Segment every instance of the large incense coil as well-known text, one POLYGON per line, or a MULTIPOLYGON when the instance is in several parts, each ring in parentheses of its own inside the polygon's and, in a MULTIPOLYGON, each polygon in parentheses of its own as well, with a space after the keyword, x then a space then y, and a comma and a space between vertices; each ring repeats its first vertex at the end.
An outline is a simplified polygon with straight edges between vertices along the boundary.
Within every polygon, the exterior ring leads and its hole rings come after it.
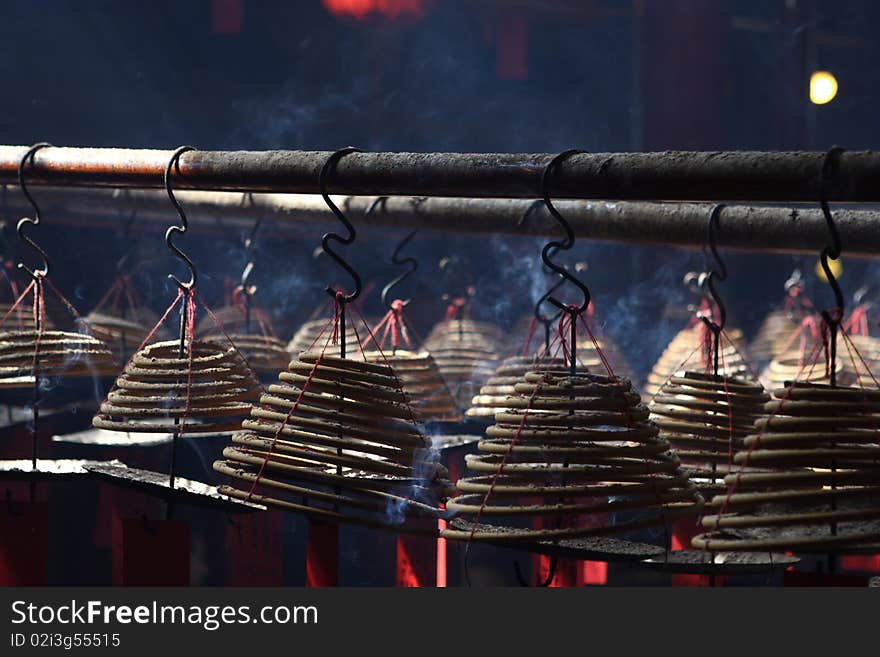
POLYGON ((11 388, 33 386, 35 370, 42 376, 61 376, 76 377, 105 376, 115 374, 118 370, 112 354, 104 343, 93 335, 63 331, 44 331, 27 330, 0 332, 0 387, 11 388))
POLYGON ((215 462, 214 469, 235 479, 243 489, 225 486, 220 491, 240 499, 251 498, 272 506, 314 516, 396 526, 409 516, 440 516, 439 504, 452 492, 447 470, 439 462, 438 453, 431 448, 431 440, 420 432, 394 369, 386 364, 339 358, 308 352, 291 362, 288 370, 280 374, 278 383, 270 386, 223 454, 225 460, 215 462), (258 479, 258 498, 248 494, 258 479))
MULTIPOLYGON (((153 312, 140 308, 129 313, 129 317, 123 317, 103 312, 94 311, 86 316, 85 320, 93 334, 104 342, 125 361, 148 337, 159 319, 153 312)), ((156 331, 160 336, 165 335, 160 326, 156 331)))
MULTIPOLYGON (((32 308, 26 305, 20 304, 13 310, 13 304, 9 303, 0 303, 0 319, 6 317, 6 321, 0 325, 0 331, 35 330, 36 326, 34 315, 32 308)), ((49 330, 55 328, 52 320, 47 315, 42 322, 43 330, 49 330)))
MULTIPOLYGON (((306 322, 299 328, 286 346, 287 352, 295 358, 302 352, 313 350, 320 351, 326 346, 330 350, 332 343, 333 322, 327 319, 320 319, 306 322)), ((375 326, 378 322, 368 318, 363 321, 358 317, 354 318, 349 310, 346 320, 346 332, 347 340, 350 345, 356 345, 358 336, 361 343, 367 347, 371 346, 368 332, 366 326, 375 326)))
POLYGON ((245 360, 250 368, 257 374, 273 374, 286 367, 290 359, 290 355, 287 351, 283 342, 274 337, 265 335, 233 333, 229 335, 210 335, 204 340, 224 346, 229 346, 230 340, 245 360))
POLYGON ((213 316, 206 313, 199 321, 196 326, 196 335, 206 337, 220 335, 224 332, 229 333, 249 334, 255 332, 250 329, 266 330, 273 334, 271 319, 264 309, 251 302, 249 324, 244 306, 230 305, 223 306, 213 312, 213 316))
MULTIPOLYGON (((648 411, 627 379, 587 373, 581 367, 572 378, 567 367, 529 372, 515 387, 516 395, 508 400, 508 409, 495 414, 495 424, 487 429, 485 438, 478 443, 478 454, 466 456, 466 464, 472 475, 457 482, 458 495, 447 502, 447 509, 470 520, 480 519, 490 524, 529 520, 538 527, 516 527, 502 533, 475 530, 473 540, 542 540, 607 535, 670 522, 676 518, 697 513, 703 500, 684 474, 655 425, 648 420, 648 411), (583 527, 578 521, 580 516, 602 514, 602 522, 583 527), (629 515, 615 524, 606 521, 608 513, 629 515)), ((446 537, 467 540, 472 533, 464 530, 446 530, 446 537)))
MULTIPOLYGON (((195 333, 199 336, 207 336, 220 332, 221 327, 223 331, 230 332, 239 330, 245 322, 244 310, 234 305, 227 305, 213 311, 213 317, 206 313, 199 321, 196 325, 195 333)), ((252 308, 253 320, 256 324, 257 309, 252 308)))
POLYGON ((467 319, 455 319, 444 321, 435 326, 424 343, 424 348, 433 356, 442 375, 460 408, 466 408, 482 384, 492 376, 498 361, 498 352, 501 339, 498 328, 491 324, 467 319))
MULTIPOLYGON (((706 341, 708 329, 701 322, 679 332, 668 345, 648 375, 644 388, 644 394, 649 397, 656 395, 662 385, 674 375, 681 376, 687 371, 706 369, 706 366, 714 365, 706 348, 711 342, 706 341)), ((743 354, 743 333, 737 329, 725 331, 727 338, 722 338, 722 347, 719 354, 719 374, 749 379, 753 378, 743 354)))
POLYGON ((453 422, 461 419, 461 414, 432 356, 427 352, 414 352, 406 350, 384 353, 373 351, 363 352, 365 361, 389 365, 393 368, 408 399, 417 420, 424 422, 453 422))
POLYGON ((95 428, 133 432, 172 432, 180 430, 180 422, 185 420, 185 433, 216 433, 236 430, 263 390, 240 354, 233 347, 197 340, 192 343, 190 354, 179 355, 179 341, 154 342, 134 354, 91 423, 95 428))
MULTIPOLYGON (((466 417, 491 417, 500 409, 506 408, 508 399, 516 393, 515 388, 516 384, 521 383, 525 375, 537 367, 544 368, 557 368, 565 366, 561 359, 542 359, 536 356, 514 356, 504 359, 489 380, 480 388, 479 393, 472 398, 470 407, 466 413, 466 417)), ((589 371, 593 368, 581 367, 585 370, 589 371)))
POLYGON ((844 373, 843 379, 848 384, 858 387, 865 387, 876 388, 880 387, 880 380, 874 372, 880 372, 880 339, 867 335, 852 335, 845 337, 838 337, 837 344, 837 358, 844 373))
POLYGON ((577 343, 577 361, 594 372, 607 373, 607 367, 610 367, 613 374, 634 381, 634 372, 622 351, 612 339, 607 336, 600 336, 596 335, 595 342, 589 336, 581 337, 577 343), (601 357, 598 350, 602 352, 601 357))
MULTIPOLYGON (((771 389, 786 385, 789 381, 805 381, 817 383, 828 382, 829 376, 821 348, 813 355, 812 361, 810 352, 803 353, 797 348, 791 348, 774 358, 761 373, 760 379, 764 386, 771 389)), ((837 375, 841 376, 844 371, 844 362, 839 356, 836 365, 837 375)), ((838 348, 844 348, 841 341, 838 348)))
POLYGON ((800 326, 800 322, 790 310, 775 310, 768 314, 762 323, 757 333, 748 348, 749 354, 754 363, 764 366, 786 349, 790 340, 800 326))
POLYGON ((659 426, 662 435, 668 442, 692 481, 706 498, 725 490, 724 477, 740 468, 730 462, 733 454, 743 448, 745 437, 753 431, 754 423, 764 412, 764 405, 770 398, 759 383, 735 377, 724 377, 689 371, 682 376, 674 376, 662 387, 650 402, 651 419, 659 426))
POLYGON ((721 512, 703 518, 702 525, 711 532, 693 538, 694 547, 719 551, 738 550, 788 549, 795 551, 828 551, 871 548, 880 542, 880 390, 797 382, 775 391, 774 398, 765 405, 765 415, 755 422, 755 432, 744 439, 744 449, 736 454, 734 462, 740 466, 759 467, 763 471, 732 474, 725 479, 729 491, 714 498, 712 505, 721 512))

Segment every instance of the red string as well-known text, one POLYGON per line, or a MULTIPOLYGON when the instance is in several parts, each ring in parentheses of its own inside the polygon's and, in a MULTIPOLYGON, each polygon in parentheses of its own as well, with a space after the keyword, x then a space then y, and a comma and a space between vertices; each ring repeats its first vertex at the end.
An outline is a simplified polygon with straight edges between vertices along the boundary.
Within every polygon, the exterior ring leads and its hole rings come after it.
MULTIPOLYGON (((183 296, 183 291, 179 289, 175 298, 156 323, 142 341, 138 347, 134 350, 123 368, 123 372, 136 354, 140 352, 153 337, 158 330, 163 324, 169 315, 177 305, 183 296)), ((103 401, 106 402, 110 392, 117 389, 117 383, 114 384, 103 401)))
POLYGON ((115 292, 117 288, 121 283, 121 281, 118 277, 111 286, 107 290, 100 300, 98 302, 95 307, 96 310, 101 309, 107 301, 115 292))
POLYGON ((462 318, 464 311, 469 299, 466 297, 456 297, 451 300, 447 307, 445 315, 447 320, 451 320, 455 318, 462 318))
POLYGON ((571 351, 568 343, 567 336, 569 332, 567 328, 571 321, 570 316, 565 313, 561 313, 557 328, 557 336, 559 339, 564 362, 567 365, 571 365, 571 351))
POLYGON ((196 301, 194 291, 191 287, 185 310, 187 317, 185 339, 187 358, 187 382, 185 398, 184 411, 181 420, 178 435, 182 437, 185 433, 186 421, 190 410, 191 400, 191 393, 193 366, 193 355, 195 323, 195 317, 196 301))
POLYGON ((39 363, 39 354, 42 338, 45 328, 42 320, 45 315, 44 308, 44 295, 42 282, 46 279, 43 274, 38 272, 34 279, 34 299, 33 308, 35 323, 38 327, 37 334, 32 362, 32 373, 35 378, 39 375, 39 371, 38 367, 39 363))
MULTIPOLYGON (((238 349, 233 340, 222 324, 208 305, 204 301, 200 295, 193 288, 190 295, 198 300, 200 306, 204 309, 214 325, 224 336, 228 343, 241 357, 250 373, 256 377, 255 372, 248 362, 246 358, 238 349)), ((194 322, 194 313, 193 320, 194 322)))
MULTIPOLYGON (((612 377, 615 376, 610 362, 607 358, 603 350, 602 350, 587 321, 583 316, 579 314, 580 319, 590 338, 595 351, 599 357, 608 375, 612 377)), ((588 308, 592 308, 592 303, 588 308)))
POLYGON ((391 303, 391 307, 386 313, 378 324, 372 329, 371 334, 379 349, 384 348, 387 339, 390 333, 392 348, 396 350, 400 345, 402 339, 408 349, 412 348, 411 342, 408 333, 403 314, 404 303, 401 299, 396 299, 391 303), (374 334, 384 328, 381 341, 375 341, 374 334))
POLYGON ((471 543, 475 534, 481 517, 496 486, 498 479, 502 474, 514 447, 520 438, 525 426, 528 415, 535 398, 540 388, 540 384, 544 382, 543 377, 531 393, 529 397, 519 425, 497 469, 494 474, 489 487, 484 496, 477 513, 468 538, 468 544, 471 543))
POLYGON ((12 297, 13 299, 18 296, 18 286, 13 277, 9 274, 13 269, 13 263, 10 261, 3 261, 2 266, 5 271, 3 272, 4 278, 7 282, 12 292, 12 297))
MULTIPOLYGON (((338 344, 340 333, 340 323, 342 319, 343 305, 343 294, 341 291, 337 291, 333 298, 333 328, 331 336, 331 341, 333 345, 338 344)), ((345 328, 343 325, 342 329, 344 332, 345 328)))
POLYGON ((522 349, 522 356, 526 356, 529 354, 532 340, 536 331, 538 321, 537 317, 533 315, 530 322, 528 330, 522 349))
MULTIPOLYGON (((770 426, 773 418, 780 413, 785 403, 789 399, 794 387, 788 387, 780 398, 780 402, 776 409, 769 415, 765 424, 756 436, 751 446, 747 450, 742 464, 735 477, 734 481, 728 488, 725 499, 716 517, 716 524, 715 529, 717 530, 722 516, 726 513, 731 499, 738 487, 743 472, 748 465, 752 452, 760 445, 761 439, 770 426)), ((820 355, 820 343, 816 342, 810 355, 811 364, 807 376, 808 381, 820 355)), ((794 378, 795 381, 799 380, 806 366, 801 366, 794 378)))
MULTIPOLYGON (((740 361, 742 362, 752 379, 756 381, 760 380, 760 376, 749 363, 748 359, 744 358, 742 353, 726 331, 722 328, 721 335, 721 352, 722 364, 724 361, 724 349, 728 348, 732 349, 734 353, 740 357, 740 361)), ((726 365, 722 365, 725 369, 726 372, 726 365)))
POLYGON ((867 304, 861 304, 853 309, 848 319, 842 325, 843 328, 856 335, 866 336, 869 334, 867 304))
POLYGON ((48 287, 65 306, 69 312, 76 320, 80 321, 88 328, 88 324, 71 303, 54 285, 48 277, 41 276, 42 280, 44 280, 48 287))
POLYGON ((784 309, 787 311, 792 311, 811 312, 814 307, 810 299, 803 294, 803 289, 799 286, 794 286, 789 289, 784 304, 784 309))
POLYGON ((32 280, 31 282, 25 289, 18 297, 9 309, 0 322, 0 327, 4 324, 8 318, 19 306, 23 300, 30 292, 35 286, 35 281, 32 280))
MULTIPOLYGON (((418 422, 409 400, 408 396, 399 377, 393 367, 388 360, 381 346, 378 346, 377 350, 384 364, 391 369, 392 376, 395 382, 396 390, 402 394, 405 400, 404 405, 408 413, 410 421, 413 426, 417 426, 418 422)), ((374 333, 369 326, 361 312, 359 307, 355 306, 354 308, 356 315, 369 335, 370 341, 377 345, 374 333)), ((363 354, 364 346, 357 331, 357 326, 355 323, 353 327, 359 346, 359 353, 363 354)))
POLYGON ((299 406, 318 368, 321 363, 330 340, 331 336, 328 337, 318 357, 315 361, 293 404, 280 424, 274 435, 271 443, 265 457, 253 482, 247 494, 245 501, 250 501, 256 489, 259 484, 266 466, 274 452, 275 447, 285 426, 299 406))

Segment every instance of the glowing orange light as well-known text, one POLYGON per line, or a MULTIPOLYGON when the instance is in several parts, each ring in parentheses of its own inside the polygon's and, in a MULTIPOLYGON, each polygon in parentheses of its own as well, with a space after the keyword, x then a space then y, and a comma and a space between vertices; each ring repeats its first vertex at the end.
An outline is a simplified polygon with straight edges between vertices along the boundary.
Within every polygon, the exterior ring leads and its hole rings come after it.
POLYGON ((345 17, 351 17, 362 21, 375 13, 391 19, 406 16, 420 18, 424 12, 425 0, 321 0, 326 9, 335 15, 345 17))

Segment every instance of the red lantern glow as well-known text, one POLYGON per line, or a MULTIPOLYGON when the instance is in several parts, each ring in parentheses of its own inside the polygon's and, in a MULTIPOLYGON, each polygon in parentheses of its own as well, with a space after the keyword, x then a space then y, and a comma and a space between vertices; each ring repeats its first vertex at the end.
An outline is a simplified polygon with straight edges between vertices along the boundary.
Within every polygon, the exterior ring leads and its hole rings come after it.
POLYGON ((407 17, 412 18, 421 18, 425 9, 425 0, 322 0, 323 4, 327 10, 337 16, 354 18, 358 20, 363 20, 373 15, 379 15, 391 19, 407 17))

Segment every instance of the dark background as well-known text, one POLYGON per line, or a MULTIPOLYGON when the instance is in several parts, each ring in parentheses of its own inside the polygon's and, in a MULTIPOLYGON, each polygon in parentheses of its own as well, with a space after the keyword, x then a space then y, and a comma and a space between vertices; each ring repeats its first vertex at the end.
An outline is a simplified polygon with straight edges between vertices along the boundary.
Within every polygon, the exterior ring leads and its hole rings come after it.
MULTIPOLYGON (((170 148, 185 143, 204 149, 333 149, 350 144, 371 150, 552 152, 574 147, 597 151, 680 149, 825 149, 834 144, 860 150, 880 146, 880 131, 875 121, 878 81, 876 32, 880 6, 871 0, 392 0, 210 0, 131 2, 103 0, 0 1, 0 144, 25 144, 45 140, 60 145, 170 148), (812 106, 808 99, 809 74, 818 68, 832 71, 841 83, 838 97, 826 106, 812 106)), ((579 242, 569 260, 588 262, 586 278, 596 298, 597 316, 639 369, 647 369, 684 318, 674 311, 687 302, 680 277, 703 261, 700 254, 677 249, 579 242)), ((426 330, 443 313, 439 295, 460 285, 437 274, 441 255, 459 254, 470 259, 467 277, 476 285, 475 314, 509 325, 527 313, 546 283, 536 262, 541 242, 535 239, 422 233, 409 248, 423 263, 410 313, 426 330)), ((274 310, 283 339, 324 299, 322 288, 338 274, 311 254, 321 235, 315 227, 282 243, 265 235, 253 280, 261 286, 258 301, 274 310)), ((54 282, 86 312, 110 285, 115 261, 124 248, 116 233, 55 225, 48 215, 38 237, 52 256, 54 282)), ((813 279, 814 258, 728 254, 731 277, 723 287, 733 321, 751 332, 766 312, 781 301, 783 281, 799 263, 813 279)), ((183 242, 200 269, 202 296, 220 306, 224 277, 237 277, 243 264, 241 230, 229 230, 224 237, 189 235, 183 242)), ((155 229, 138 233, 136 282, 147 302, 161 312, 173 298, 164 275, 177 269, 155 229)), ((351 259, 377 289, 395 273, 384 265, 401 233, 363 229, 351 259)), ((848 293, 876 274, 866 263, 846 260, 842 283, 848 293)), ((365 311, 376 313, 378 293, 366 299, 365 311)), ((830 302, 829 292, 815 289, 819 304, 830 302)), ((3 248, 9 258, 15 240, 3 248)))

